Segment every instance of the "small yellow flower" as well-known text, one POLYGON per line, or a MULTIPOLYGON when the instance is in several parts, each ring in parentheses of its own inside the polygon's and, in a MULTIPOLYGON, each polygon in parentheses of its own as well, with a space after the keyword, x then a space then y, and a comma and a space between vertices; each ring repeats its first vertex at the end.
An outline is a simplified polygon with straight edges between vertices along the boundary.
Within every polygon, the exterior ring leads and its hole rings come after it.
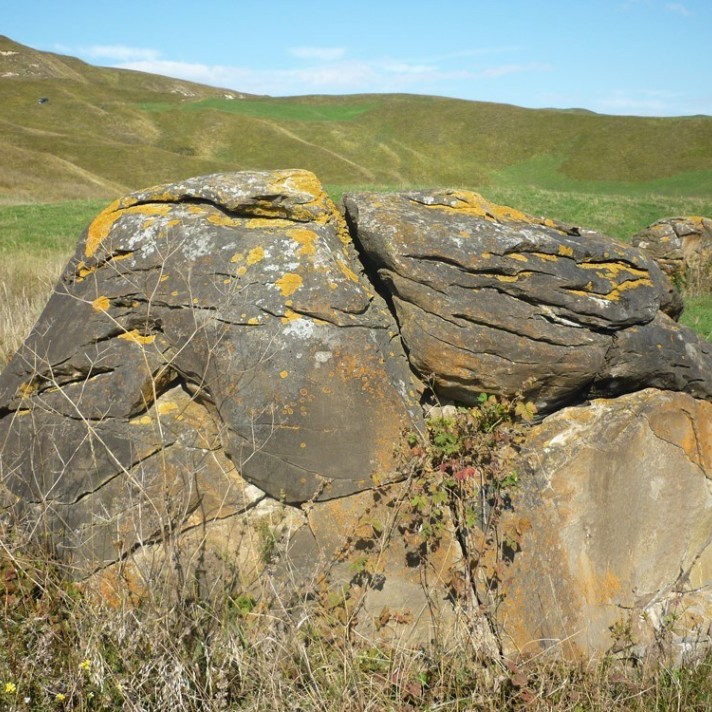
POLYGON ((60 692, 56 694, 55 699, 57 702, 61 702, 65 701, 66 697, 66 695, 65 694, 60 692))
POLYGON ((85 672, 89 672, 89 671, 91 667, 91 662, 92 661, 87 658, 82 661, 79 665, 79 670, 85 672))
POLYGON ((12 694, 16 693, 17 689, 16 684, 12 682, 6 682, 4 686, 4 692, 7 694, 12 694))

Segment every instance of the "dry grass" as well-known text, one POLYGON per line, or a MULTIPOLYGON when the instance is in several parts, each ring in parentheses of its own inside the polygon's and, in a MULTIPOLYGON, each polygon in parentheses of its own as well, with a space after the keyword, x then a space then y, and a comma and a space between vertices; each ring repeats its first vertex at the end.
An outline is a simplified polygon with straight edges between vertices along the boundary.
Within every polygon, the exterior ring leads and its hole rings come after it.
MULTIPOLYGON (((225 588, 222 596, 210 603, 190 596, 170 603, 154 601, 135 607, 110 608, 81 592, 48 557, 18 541, 17 532, 5 528, 0 539, 0 601, 5 613, 0 633, 0 707, 5 710, 290 710, 343 712, 437 710, 521 710, 557 712, 683 710, 690 712, 709 710, 712 703, 712 657, 678 670, 632 667, 609 660, 588 664, 564 664, 542 659, 507 661, 483 658, 471 644, 437 640, 419 649, 381 647, 350 637, 346 626, 323 626, 323 613, 317 606, 294 619, 280 600, 262 608, 240 592, 225 588)), ((297 591, 302 601, 309 592, 297 591)))
POLYGON ((30 253, 18 252, 0 253, 0 370, 5 366, 12 354, 22 343, 34 324, 45 305, 62 269, 66 263, 67 256, 60 252, 30 253))

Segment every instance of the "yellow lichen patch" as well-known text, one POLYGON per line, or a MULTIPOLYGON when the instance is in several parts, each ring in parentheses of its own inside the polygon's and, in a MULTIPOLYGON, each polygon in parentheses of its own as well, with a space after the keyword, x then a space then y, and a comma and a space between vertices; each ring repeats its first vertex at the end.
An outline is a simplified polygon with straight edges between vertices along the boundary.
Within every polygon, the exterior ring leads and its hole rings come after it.
POLYGON ((293 221, 287 219, 279 218, 259 217, 261 218, 250 218, 244 225, 249 229, 274 228, 281 228, 293 226, 293 221))
POLYGON ((287 235, 301 246, 298 252, 299 255, 308 256, 312 256, 315 254, 316 250, 315 244, 319 236, 314 231, 302 228, 297 228, 287 231, 287 235))
POLYGON ((618 301, 622 292, 631 290, 646 286, 653 286, 652 280, 645 278, 641 279, 627 280, 615 286, 606 296, 606 298, 612 301, 618 301))
POLYGON ((141 345, 150 344, 155 341, 155 335, 151 335, 145 336, 140 334, 138 330, 135 329, 130 331, 120 334, 118 338, 132 342, 141 345))
POLYGON ((110 306, 110 301, 108 297, 104 296, 100 296, 92 301, 92 305, 93 309, 97 311, 104 312, 108 310, 110 306))
POLYGON ((159 282, 164 282, 168 280, 170 276, 171 275, 165 274, 163 274, 160 278, 159 282))
POLYGON ((176 297, 179 295, 179 291, 178 290, 174 290, 171 292, 171 296, 176 297))
POLYGON ((230 261, 231 263, 235 263, 243 260, 245 256, 243 252, 238 252, 233 255, 230 261))
POLYGON ((33 395, 37 390, 37 384, 32 381, 28 381, 21 384, 18 389, 20 396, 24 398, 33 395))
POLYGON ((247 267, 243 265, 239 267, 236 271, 236 275, 240 277, 245 275, 247 271, 247 267))
POLYGON ((81 279, 92 273, 96 268, 91 268, 87 267, 86 263, 82 259, 77 265, 77 273, 81 279))
POLYGON ((350 280, 355 283, 359 282, 358 274, 357 276, 346 264, 339 260, 337 260, 337 265, 341 272, 350 280))
POLYGON ((320 182, 314 173, 307 171, 295 171, 290 173, 283 179, 283 182, 289 183, 290 187, 294 189, 311 195, 318 199, 324 192, 320 182))
POLYGON ((234 219, 222 213, 218 212, 213 212, 207 217, 207 221, 213 225, 227 227, 234 227, 239 223, 234 219))
POLYGON ((287 370, 282 370, 279 375, 280 375, 280 378, 285 379, 288 377, 289 373, 287 370))
POLYGON ((151 417, 147 415, 142 416, 131 420, 129 422, 130 425, 150 425, 154 422, 151 417))
POLYGON ((301 316, 290 309, 286 309, 284 316, 280 318, 281 323, 286 324, 291 322, 302 318, 301 316))
POLYGON ((193 215, 198 214, 205 212, 206 208, 206 207, 198 205, 190 205, 188 208, 188 212, 193 215))
POLYGON ((470 191, 458 190, 447 193, 457 201, 455 205, 441 204, 426 205, 427 208, 442 210, 456 210, 457 212, 484 218, 491 221, 503 222, 523 222, 535 224, 543 224, 543 220, 528 215, 511 207, 492 203, 479 194, 470 191))
POLYGON ((167 222, 164 227, 165 228, 171 228, 176 226, 181 223, 179 219, 174 219, 167 221, 167 222))
POLYGON ((582 262, 578 264, 581 269, 595 270, 601 272, 604 277, 611 280, 617 279, 623 271, 636 277, 643 278, 648 278, 648 271, 636 268, 626 263, 610 261, 612 262, 582 262))
POLYGON ((113 262, 124 260, 129 258, 133 256, 133 252, 125 252, 127 253, 116 254, 111 256, 110 259, 113 262))
POLYGON ((528 262, 528 257, 525 255, 517 253, 510 253, 506 255, 506 256, 512 259, 523 262, 528 262))
POLYGON ((259 262, 264 259, 265 255, 264 249, 260 245, 250 250, 247 256, 247 261, 246 259, 248 265, 253 265, 259 262))
POLYGON ((285 273, 281 278, 277 280, 275 284, 280 290, 283 296, 289 296, 302 286, 303 282, 302 277, 295 273, 285 273))
POLYGON ((586 297, 585 298, 593 296, 601 296, 599 295, 593 295, 591 291, 582 290, 578 289, 570 288, 564 288, 567 292, 576 296, 586 297))
POLYGON ((577 296, 587 297, 593 297, 603 299, 610 301, 619 301, 622 292, 644 286, 652 286, 652 280, 645 278, 641 279, 627 280, 615 285, 608 293, 597 293, 593 291, 593 283, 589 282, 584 289, 565 288, 567 292, 577 296))
POLYGON ((533 273, 530 271, 523 271, 513 275, 495 275, 496 279, 501 282, 510 283, 516 282, 521 278, 531 275, 533 273))
POLYGON ((170 204, 158 204, 132 205, 128 199, 117 200, 112 203, 93 220, 88 229, 85 246, 85 257, 91 257, 109 234, 116 221, 125 214, 138 214, 150 216, 163 216, 169 213, 174 207, 170 204))
POLYGON ((120 204, 120 200, 115 200, 94 219, 88 228, 85 247, 85 256, 91 257, 101 243, 109 233, 114 223, 121 215, 120 204))
POLYGON ((339 216, 338 225, 337 236, 341 243, 346 247, 352 246, 353 242, 350 233, 346 224, 345 220, 339 216))
POLYGON ((160 415, 166 415, 175 412, 179 410, 179 405, 172 401, 165 401, 157 404, 157 410, 160 415))
POLYGON ((532 252, 528 254, 538 257, 543 260, 553 262, 559 261, 557 255, 553 255, 548 253, 540 252, 532 252))
POLYGON ((261 322, 260 321, 257 317, 252 317, 248 319, 247 324, 250 325, 257 325, 261 322))
POLYGON ((563 244, 559 245, 558 252, 559 256, 571 257, 574 255, 574 251, 572 247, 563 244))

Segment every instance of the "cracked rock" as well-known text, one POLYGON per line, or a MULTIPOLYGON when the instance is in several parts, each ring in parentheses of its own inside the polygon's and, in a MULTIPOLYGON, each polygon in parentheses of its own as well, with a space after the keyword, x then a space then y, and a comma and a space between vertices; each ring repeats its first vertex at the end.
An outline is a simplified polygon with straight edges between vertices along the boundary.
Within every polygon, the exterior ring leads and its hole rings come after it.
POLYGON ((36 326, 0 378, 0 469, 4 486, 19 500, 44 509, 65 553, 105 562, 199 518, 219 517, 240 508, 247 486, 255 486, 280 502, 296 504, 345 496, 395 477, 395 446, 403 430, 420 426, 419 387, 405 358, 391 313, 363 276, 344 221, 312 173, 297 170, 214 175, 136 192, 112 203, 88 227, 36 326))
POLYGON ((597 234, 493 204, 468 191, 445 190, 396 194, 345 194, 346 218, 383 294, 392 303, 411 362, 423 379, 431 381, 440 396, 473 405, 481 392, 511 396, 519 392, 535 402, 540 411, 548 412, 585 398, 595 382, 597 393, 606 393, 607 383, 615 394, 635 390, 655 375, 659 382, 684 391, 693 381, 696 395, 712 398, 712 352, 694 333, 677 325, 668 315, 680 311, 673 289, 654 261, 643 253, 597 234), (621 346, 630 330, 642 351, 638 360, 631 359, 621 346), (661 358, 656 349, 661 332, 675 337, 666 341, 661 358), (624 369, 616 362, 618 352, 625 361, 624 369))

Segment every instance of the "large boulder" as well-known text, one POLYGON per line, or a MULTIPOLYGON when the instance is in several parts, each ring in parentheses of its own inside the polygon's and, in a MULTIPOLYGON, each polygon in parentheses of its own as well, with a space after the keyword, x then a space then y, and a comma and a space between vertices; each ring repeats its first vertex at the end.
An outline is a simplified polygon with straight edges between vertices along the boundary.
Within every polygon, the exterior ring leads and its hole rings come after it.
POLYGON ((683 394, 648 389, 612 400, 596 400, 586 407, 567 408, 545 419, 528 434, 519 466, 519 486, 513 490, 511 517, 523 535, 500 593, 502 597, 496 615, 502 644, 507 653, 539 653, 547 649, 567 657, 598 656, 617 650, 626 655, 648 655, 661 649, 677 658, 702 651, 712 640, 712 405, 683 394))
POLYGON ((90 224, 35 328, 0 378, 0 497, 50 542, 88 588, 110 599, 230 594, 230 601, 295 616, 318 637, 347 634, 411 645, 473 637, 486 653, 556 650, 568 656, 603 653, 617 646, 640 655, 663 641, 678 655, 709 641, 712 612, 712 404, 712 371, 711 347, 669 317, 678 310, 675 294, 653 259, 602 236, 517 212, 462 191, 346 196, 347 218, 359 242, 361 264, 346 222, 311 173, 295 170, 216 175, 136 192, 112 204, 90 224), (418 399, 429 394, 410 366, 440 394, 482 408, 475 412, 442 403, 424 424, 418 399), (531 398, 543 414, 598 395, 608 397, 545 417, 522 442, 511 413, 532 417, 531 398), (482 392, 516 397, 510 404, 482 392))
POLYGON ((347 496, 394 477, 396 445, 403 431, 420 423, 417 389, 387 306, 363 277, 344 221, 313 175, 302 170, 215 175, 133 193, 113 203, 91 223, 32 333, 0 377, 0 475, 10 497, 42 509, 64 555, 110 562, 164 534, 243 511, 265 495, 291 505, 347 496))
POLYGON ((633 245, 644 250, 653 257, 675 284, 686 287, 695 292, 709 292, 712 287, 712 219, 696 216, 667 218, 657 221, 635 235, 631 241, 633 245))
POLYGON ((712 398, 712 346, 665 315, 679 311, 671 286, 653 260, 642 252, 604 237, 489 203, 474 192, 448 190, 397 194, 348 194, 343 198, 349 223, 379 288, 392 303, 412 365, 441 395, 471 405, 482 392, 506 395, 523 394, 544 413, 592 395, 631 391, 647 385, 692 391, 701 398, 712 398), (636 358, 631 357, 631 343, 637 351, 636 358))

